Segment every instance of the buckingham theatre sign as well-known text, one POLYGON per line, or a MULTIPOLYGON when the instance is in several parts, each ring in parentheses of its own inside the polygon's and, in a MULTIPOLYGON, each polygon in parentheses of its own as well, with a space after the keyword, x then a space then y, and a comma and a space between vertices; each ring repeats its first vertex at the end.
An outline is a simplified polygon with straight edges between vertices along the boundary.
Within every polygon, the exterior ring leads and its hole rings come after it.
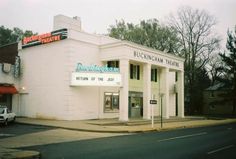
POLYGON ((109 67, 106 66, 108 65, 102 66, 92 65, 86 66, 88 65, 83 65, 80 63, 78 63, 76 68, 76 72, 74 72, 72 73, 71 84, 69 85, 74 86, 114 86, 118 87, 121 86, 121 75, 119 72, 119 68, 109 67))
POLYGON ((167 65, 178 68, 180 67, 180 63, 174 60, 164 57, 165 56, 152 55, 139 51, 134 51, 133 54, 134 57, 140 59, 149 61, 159 64, 167 65))
POLYGON ((22 48, 25 48, 38 45, 45 44, 53 42, 62 40, 67 38, 67 29, 59 29, 61 30, 57 30, 52 32, 39 35, 35 35, 28 37, 24 37, 22 41, 22 48))

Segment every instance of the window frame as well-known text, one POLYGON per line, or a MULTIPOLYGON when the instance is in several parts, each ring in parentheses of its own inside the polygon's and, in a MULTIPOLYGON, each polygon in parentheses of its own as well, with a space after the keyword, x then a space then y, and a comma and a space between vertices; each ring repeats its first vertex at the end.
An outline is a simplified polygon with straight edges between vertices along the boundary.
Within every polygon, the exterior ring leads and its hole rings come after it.
POLYGON ((140 80, 140 65, 130 64, 130 79, 140 80))
POLYGON ((113 61, 107 61, 107 67, 119 68, 119 61, 117 60, 113 61))
POLYGON ((119 111, 119 103, 120 105, 119 96, 120 96, 119 92, 104 92, 104 103, 103 105, 104 111, 102 112, 107 113, 118 113, 119 111), (107 103, 106 98, 108 95, 110 98, 110 102, 109 100, 110 104, 110 109, 107 109, 106 104, 107 106, 106 101, 107 103), (118 103, 116 107, 114 107, 114 101, 112 100, 116 99, 113 97, 118 96, 118 97, 119 98, 115 97, 119 100, 117 101, 118 103))
POLYGON ((153 82, 157 82, 157 68, 151 68, 151 81, 153 82))

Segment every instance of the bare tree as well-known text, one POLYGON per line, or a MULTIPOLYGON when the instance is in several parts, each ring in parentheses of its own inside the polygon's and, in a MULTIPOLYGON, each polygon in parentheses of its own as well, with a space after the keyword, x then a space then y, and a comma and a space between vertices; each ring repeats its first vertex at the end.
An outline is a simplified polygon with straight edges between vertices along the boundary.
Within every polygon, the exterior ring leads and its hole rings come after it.
MULTIPOLYGON (((210 59, 210 55, 219 47, 219 38, 215 36, 212 31, 213 27, 216 23, 216 19, 203 10, 193 9, 189 7, 183 7, 178 10, 176 15, 171 15, 169 19, 169 25, 177 30, 179 38, 181 39, 180 44, 181 42, 181 48, 179 54, 185 58, 185 77, 186 81, 185 86, 187 95, 189 98, 190 109, 196 109, 196 106, 194 106, 195 101, 193 99, 196 86, 196 82, 198 71, 202 70, 210 59)), ((196 110, 191 110, 194 111, 196 110)))
POLYGON ((211 80, 211 85, 217 84, 216 83, 217 81, 221 79, 225 76, 226 76, 223 70, 224 65, 222 61, 220 56, 218 54, 214 54, 211 56, 211 60, 209 60, 208 64, 205 66, 208 73, 209 73, 211 80))

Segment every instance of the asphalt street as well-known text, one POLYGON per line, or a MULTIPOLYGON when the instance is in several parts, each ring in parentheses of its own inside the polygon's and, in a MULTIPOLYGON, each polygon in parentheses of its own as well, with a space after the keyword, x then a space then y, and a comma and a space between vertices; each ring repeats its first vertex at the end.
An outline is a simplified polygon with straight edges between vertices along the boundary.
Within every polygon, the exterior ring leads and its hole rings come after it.
POLYGON ((159 132, 145 133, 122 136, 94 139, 54 144, 43 145, 31 147, 24 147, 23 149, 40 151, 42 155, 41 159, 72 159, 70 158, 90 159, 154 159, 158 158, 163 159, 230 159, 236 159, 236 124, 230 124, 226 125, 216 126, 197 128, 185 129, 163 132, 159 132))
POLYGON ((6 138, 9 137, 18 136, 20 135, 34 133, 44 131, 55 129, 56 128, 44 126, 33 125, 29 125, 13 123, 9 123, 9 125, 8 126, 0 125, 0 139, 6 138))

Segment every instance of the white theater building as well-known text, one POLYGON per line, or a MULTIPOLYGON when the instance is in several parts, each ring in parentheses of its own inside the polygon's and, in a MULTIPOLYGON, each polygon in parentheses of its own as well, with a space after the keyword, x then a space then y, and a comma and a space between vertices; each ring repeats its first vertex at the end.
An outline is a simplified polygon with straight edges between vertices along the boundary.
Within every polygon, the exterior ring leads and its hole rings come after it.
POLYGON ((184 59, 173 55, 129 42, 116 39, 106 36, 91 34, 84 32, 81 28, 81 23, 79 17, 70 18, 62 15, 54 16, 54 27, 53 32, 26 38, 22 42, 18 54, 21 60, 21 76, 16 84, 19 93, 14 95, 12 109, 20 116, 39 118, 65 120, 78 120, 108 118, 118 118, 122 121, 126 121, 132 118, 139 118, 150 119, 151 115, 151 107, 150 100, 154 99, 158 101, 154 106, 154 112, 155 116, 159 116, 161 112, 161 105, 164 119, 173 116, 184 117, 184 59))

